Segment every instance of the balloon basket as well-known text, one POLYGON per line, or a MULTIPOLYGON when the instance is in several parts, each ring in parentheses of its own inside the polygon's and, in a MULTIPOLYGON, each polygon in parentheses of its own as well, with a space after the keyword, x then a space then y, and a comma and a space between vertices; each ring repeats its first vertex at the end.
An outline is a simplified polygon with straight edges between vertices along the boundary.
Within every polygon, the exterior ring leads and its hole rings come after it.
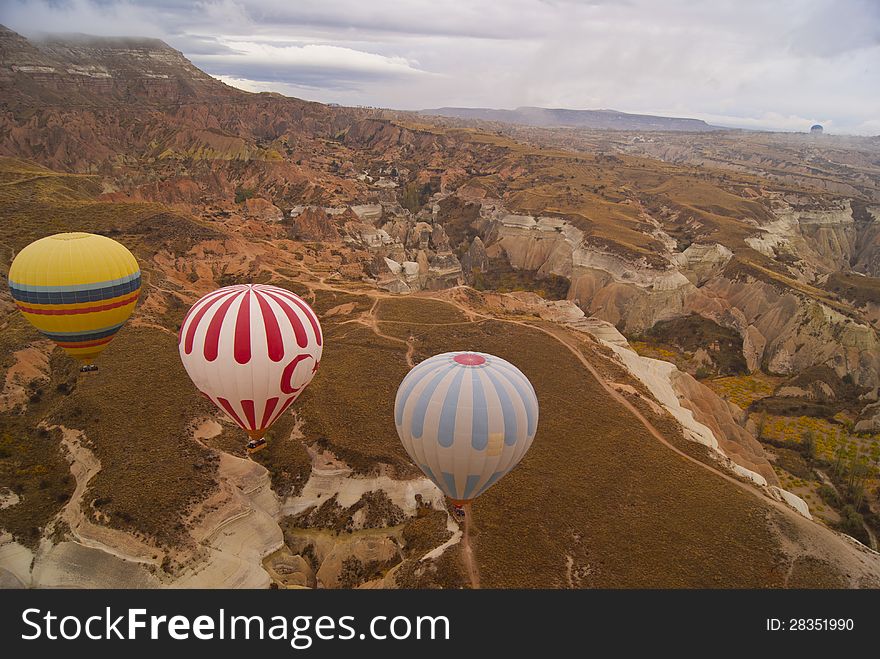
POLYGON ((246 449, 248 454, 251 455, 258 452, 262 450, 268 446, 267 440, 260 438, 262 439, 256 439, 248 442, 246 449))

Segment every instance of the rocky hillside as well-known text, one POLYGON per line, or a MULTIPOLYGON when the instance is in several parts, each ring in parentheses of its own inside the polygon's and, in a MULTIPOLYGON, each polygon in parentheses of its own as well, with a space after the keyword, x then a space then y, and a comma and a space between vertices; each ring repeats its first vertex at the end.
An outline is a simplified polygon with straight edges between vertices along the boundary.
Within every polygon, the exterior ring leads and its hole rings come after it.
POLYGON ((849 190, 770 179, 754 170, 735 171, 628 152, 637 137, 583 138, 559 150, 553 131, 521 139, 408 114, 341 108, 225 88, 161 42, 62 36, 31 43, 7 29, 0 56, 0 273, 25 244, 48 233, 78 229, 114 236, 135 252, 144 273, 144 291, 133 319, 102 356, 99 374, 81 374, 22 320, 2 286, 0 307, 0 584, 41 586, 466 587, 472 584, 461 564, 462 531, 434 485, 420 476, 401 448, 388 411, 397 385, 412 365, 436 352, 462 347, 494 352, 517 363, 535 384, 542 410, 540 434, 521 466, 474 505, 474 550, 483 587, 878 586, 880 563, 870 549, 878 495, 869 457, 877 408, 876 204, 870 160, 863 160, 849 190), (209 289, 244 281, 272 282, 305 296, 321 318, 327 344, 321 370, 293 413, 272 427, 268 449, 247 460, 240 434, 194 392, 177 358, 175 335, 186 309, 209 289), (785 435, 787 419, 815 429, 812 443, 785 435), (845 429, 845 442, 823 444, 827 429, 845 429), (143 415, 126 414, 132 399, 143 401, 143 415))

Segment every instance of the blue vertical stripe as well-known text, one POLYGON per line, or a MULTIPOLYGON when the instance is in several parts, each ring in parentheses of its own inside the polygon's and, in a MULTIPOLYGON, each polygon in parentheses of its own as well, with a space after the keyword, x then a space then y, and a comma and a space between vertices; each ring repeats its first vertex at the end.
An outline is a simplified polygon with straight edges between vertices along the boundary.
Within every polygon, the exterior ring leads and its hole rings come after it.
POLYGON ((487 361, 478 365, 459 364, 452 358, 459 353, 445 353, 429 358, 412 369, 402 383, 395 401, 395 419, 404 444, 425 475, 449 497, 461 500, 472 500, 487 490, 512 469, 519 460, 503 460, 504 466, 496 460, 486 458, 490 429, 503 430, 505 452, 511 459, 518 451, 517 446, 527 444, 535 434, 538 420, 538 402, 531 384, 521 371, 502 359, 480 353, 487 361), (458 424, 459 408, 467 416, 469 407, 471 418, 463 417, 458 424), (471 391, 465 394, 466 378, 470 378, 471 391), (414 451, 413 440, 424 440, 414 451))
POLYGON ((472 427, 471 442, 472 447, 477 450, 482 450, 487 446, 488 440, 488 411, 485 393, 482 382, 477 373, 477 369, 471 369, 471 379, 473 391, 472 427))
POLYGON ((431 380, 422 391, 415 405, 412 421, 412 431, 414 439, 420 439, 424 433, 424 424, 427 410, 436 389, 441 381, 456 365, 452 364, 436 373, 431 380))
POLYGON ((482 476, 478 474, 476 475, 468 475, 467 477, 465 490, 462 498, 465 500, 468 500, 475 496, 474 491, 478 483, 482 476))
POLYGON ((440 416, 438 434, 438 443, 443 447, 448 447, 453 444, 455 437, 455 429, 459 398, 461 387, 462 379, 466 369, 459 368, 446 394, 440 416))
POLYGON ((499 398, 502 410, 504 426, 504 439, 505 445, 510 446, 515 445, 517 438, 517 422, 515 408, 506 388, 492 369, 486 369, 486 373, 492 383, 499 398))
POLYGON ((432 368, 438 368, 441 361, 431 358, 416 366, 406 377, 397 398, 398 402, 396 413, 396 423, 399 427, 402 424, 405 407, 411 393, 418 384, 426 375, 430 373, 432 368))
POLYGON ((519 373, 503 368, 499 368, 498 375, 505 378, 516 390, 523 402, 527 414, 528 430, 528 435, 531 436, 535 434, 537 421, 536 406, 536 400, 530 383, 526 380, 524 376, 519 373))
POLYGON ((420 468, 430 480, 436 484, 439 484, 437 479, 429 466, 425 464, 420 464, 419 466, 420 468))
POLYGON ((451 497, 457 499, 462 498, 457 496, 457 490, 454 475, 450 473, 446 472, 442 472, 443 479, 447 487, 446 494, 451 497))

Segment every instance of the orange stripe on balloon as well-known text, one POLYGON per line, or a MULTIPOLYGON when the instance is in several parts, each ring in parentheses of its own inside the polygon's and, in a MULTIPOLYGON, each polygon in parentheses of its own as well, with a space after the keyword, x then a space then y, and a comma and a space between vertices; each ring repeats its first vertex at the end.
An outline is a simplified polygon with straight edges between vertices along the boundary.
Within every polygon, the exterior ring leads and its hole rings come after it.
POLYGON ((22 312, 37 315, 75 315, 91 313, 115 309, 132 303, 138 300, 139 290, 134 295, 114 303, 90 307, 71 309, 38 309, 18 304, 19 308, 22 312))
POLYGON ((63 342, 57 341, 54 343, 63 348, 87 348, 107 344, 113 339, 113 335, 108 337, 96 340, 85 342, 63 342))

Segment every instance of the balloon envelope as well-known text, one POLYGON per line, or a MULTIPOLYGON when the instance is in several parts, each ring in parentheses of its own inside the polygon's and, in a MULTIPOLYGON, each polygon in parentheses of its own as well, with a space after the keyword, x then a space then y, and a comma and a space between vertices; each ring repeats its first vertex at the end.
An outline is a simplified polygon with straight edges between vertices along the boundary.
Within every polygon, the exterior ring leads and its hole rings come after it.
POLYGON ((455 503, 472 500, 494 484, 518 464, 534 440, 538 419, 538 403, 533 387, 519 369, 501 358, 484 353, 466 352, 450 352, 434 356, 420 363, 409 372, 398 389, 395 404, 396 428, 406 451, 423 472, 455 503))
POLYGON ((322 333, 316 314, 300 297, 285 289, 262 284, 231 285, 208 294, 194 304, 184 319, 179 332, 179 353, 184 366, 197 388, 254 438, 262 437, 268 427, 284 413, 311 380, 318 367, 322 352, 322 333))
POLYGON ((141 274, 136 259, 122 244, 103 236, 78 232, 57 234, 33 242, 20 251, 11 265, 8 278, 12 297, 27 320, 43 334, 59 345, 70 355, 89 364, 107 345, 133 312, 141 288, 141 274))

